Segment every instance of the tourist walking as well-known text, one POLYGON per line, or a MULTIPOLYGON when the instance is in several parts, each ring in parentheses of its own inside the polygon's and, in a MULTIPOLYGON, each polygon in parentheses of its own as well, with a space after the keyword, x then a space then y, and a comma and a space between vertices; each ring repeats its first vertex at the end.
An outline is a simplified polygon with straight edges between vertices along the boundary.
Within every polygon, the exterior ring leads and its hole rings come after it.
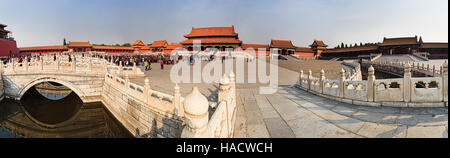
POLYGON ((145 71, 148 71, 149 66, 147 65, 149 65, 148 62, 149 61, 145 61, 144 63, 145 71))
POLYGON ((161 70, 165 69, 164 68, 164 61, 162 60, 160 60, 161 70))

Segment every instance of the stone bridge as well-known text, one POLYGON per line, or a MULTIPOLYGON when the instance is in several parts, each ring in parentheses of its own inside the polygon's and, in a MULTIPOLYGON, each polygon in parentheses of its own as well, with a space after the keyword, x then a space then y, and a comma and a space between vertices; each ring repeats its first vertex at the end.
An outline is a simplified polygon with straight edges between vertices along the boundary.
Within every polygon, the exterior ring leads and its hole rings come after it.
POLYGON ((83 102, 87 103, 92 102, 100 102, 104 79, 106 72, 121 69, 132 76, 138 76, 139 72, 143 76, 142 72, 134 67, 125 69, 107 62, 105 60, 94 58, 72 57, 73 61, 68 61, 68 56, 62 55, 54 59, 50 56, 41 56, 39 61, 37 57, 32 58, 30 62, 26 59, 20 63, 13 59, 7 64, 1 66, 3 85, 3 95, 9 98, 20 100, 25 93, 32 87, 41 83, 50 82, 58 83, 67 87, 79 96, 83 102))
POLYGON ((31 87, 44 82, 54 82, 65 86, 72 90, 84 103, 95 102, 101 102, 130 133, 137 137, 153 138, 158 137, 169 138, 183 137, 188 138, 205 137, 224 138, 233 137, 236 106, 235 74, 223 75, 217 102, 209 102, 205 96, 195 87, 186 98, 181 97, 180 88, 175 85, 173 95, 151 90, 148 78, 143 86, 130 82, 130 78, 143 77, 144 73, 134 65, 133 67, 123 67, 121 63, 117 66, 101 58, 86 57, 71 55, 70 60, 68 55, 50 56, 36 56, 29 59, 25 58, 21 63, 15 58, 5 65, 0 65, 0 100, 5 97, 20 100, 31 87))

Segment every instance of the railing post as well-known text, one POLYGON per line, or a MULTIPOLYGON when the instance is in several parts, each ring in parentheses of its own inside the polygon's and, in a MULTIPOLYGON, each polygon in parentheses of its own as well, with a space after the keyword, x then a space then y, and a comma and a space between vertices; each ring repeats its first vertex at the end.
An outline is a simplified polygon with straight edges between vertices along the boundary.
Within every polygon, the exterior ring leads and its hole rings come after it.
POLYGON ((74 58, 72 60, 71 67, 72 71, 74 71, 75 73, 76 69, 76 60, 75 56, 71 57, 74 58))
POLYGON ((40 56, 40 70, 43 71, 44 67, 44 60, 43 56, 40 56))
POLYGON ((60 67, 59 69, 60 60, 60 58, 59 54, 56 58, 56 71, 59 71, 60 67))
POLYGON ((301 86, 302 84, 302 80, 304 73, 304 72, 305 71, 301 70, 300 71, 298 82, 298 85, 301 86))
POLYGON ((323 93, 324 80, 326 79, 325 75, 325 71, 322 69, 321 68, 320 75, 320 89, 319 90, 322 95, 323 93))
POLYGON ((311 84, 312 74, 312 70, 309 70, 307 80, 308 78, 308 85, 307 88, 308 86, 307 90, 311 90, 311 84))
POLYGON ((344 98, 344 91, 345 85, 344 83, 346 79, 345 75, 345 71, 346 70, 342 69, 341 68, 340 75, 339 82, 340 80, 339 87, 339 93, 340 91, 339 96, 340 98, 344 98))
POLYGON ((404 91, 403 94, 404 102, 410 102, 411 100, 411 81, 412 75, 411 70, 411 66, 409 63, 405 65, 404 70, 404 76, 403 87, 404 91))
POLYGON ((236 91, 236 77, 234 73, 234 72, 231 71, 229 77, 230 75, 230 83, 231 87, 234 91, 235 93, 236 91))
POLYGON ((127 72, 125 75, 125 82, 124 86, 125 84, 125 89, 128 90, 129 88, 129 83, 130 79, 129 81, 129 76, 127 72))
POLYGON ((133 73, 136 74, 137 72, 136 62, 137 61, 133 62, 133 73))
POLYGON ((208 112, 209 104, 207 98, 200 93, 197 87, 194 87, 191 93, 187 96, 186 97, 184 103, 184 108, 186 121, 186 125, 183 129, 181 134, 181 138, 210 138, 211 134, 208 129, 209 114, 208 112))
POLYGON ((24 60, 25 60, 24 63, 25 71, 28 72, 28 57, 25 57, 24 60))
POLYGON ((444 64, 442 67, 443 67, 442 72, 442 76, 443 86, 442 90, 443 88, 443 94, 444 98, 443 101, 446 102, 446 106, 448 106, 448 64, 446 60, 444 64))
POLYGON ((227 135, 229 135, 230 129, 230 121, 229 117, 230 111, 230 106, 231 102, 230 97, 230 81, 226 74, 224 74, 219 85, 218 103, 219 105, 221 102, 225 102, 226 104, 226 115, 227 131, 227 135))
POLYGON ((123 69, 122 62, 121 60, 119 63, 119 68, 118 73, 121 74, 123 69))
POLYGON ((144 95, 147 101, 150 96, 149 93, 150 88, 149 79, 147 78, 145 78, 144 83, 144 95))
POLYGON ((12 58, 10 64, 12 68, 12 71, 15 72, 15 69, 14 58, 12 58))
POLYGON ((178 84, 176 84, 174 88, 174 100, 173 104, 174 102, 175 111, 175 115, 181 118, 182 117, 184 116, 184 109, 181 104, 181 97, 180 88, 178 84))
POLYGON ((375 84, 376 77, 375 76, 375 71, 374 67, 370 66, 369 70, 368 71, 369 73, 367 87, 368 85, 367 89, 368 93, 367 91, 367 99, 369 102, 373 102, 374 100, 375 84))

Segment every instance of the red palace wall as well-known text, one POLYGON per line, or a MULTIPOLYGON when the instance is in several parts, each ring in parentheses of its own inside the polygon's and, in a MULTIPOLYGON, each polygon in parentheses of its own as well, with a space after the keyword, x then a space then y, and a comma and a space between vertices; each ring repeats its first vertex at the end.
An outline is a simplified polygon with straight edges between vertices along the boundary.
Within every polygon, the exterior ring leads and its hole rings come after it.
POLYGON ((12 54, 17 54, 18 52, 17 46, 15 41, 11 41, 2 39, 0 39, 0 56, 9 56, 10 54, 10 50, 12 54))

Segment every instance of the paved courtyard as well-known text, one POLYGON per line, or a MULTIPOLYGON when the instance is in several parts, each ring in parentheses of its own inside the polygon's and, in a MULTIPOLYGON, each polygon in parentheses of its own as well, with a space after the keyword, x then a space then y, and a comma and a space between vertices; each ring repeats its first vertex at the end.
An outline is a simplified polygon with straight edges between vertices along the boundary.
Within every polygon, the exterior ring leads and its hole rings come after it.
MULTIPOLYGON (((422 138, 426 137, 441 138, 448 138, 448 108, 417 108, 412 109, 404 108, 394 108, 384 107, 380 108, 359 106, 338 102, 319 97, 291 86, 296 83, 299 73, 282 67, 278 67, 279 75, 279 89, 276 94, 268 95, 259 95, 258 88, 262 84, 237 84, 238 96, 238 107, 234 137, 239 138, 339 138, 422 138)), ((153 70, 145 72, 146 76, 150 78, 150 84, 152 89, 170 94, 172 94, 174 85, 169 79, 169 73, 172 66, 166 66, 164 70, 161 70, 158 65, 153 64, 153 70)), ((180 84, 182 96, 189 94, 193 87, 197 86, 204 95, 211 101, 217 101, 215 97, 218 90, 218 84, 180 84)), ((336 68, 335 63, 327 65, 326 63, 316 63, 318 68, 323 66, 326 72, 333 72, 336 68)), ((144 79, 133 79, 132 81, 142 85, 144 79)), ((313 63, 307 63, 308 67, 314 67, 313 63)), ((246 74, 255 74, 255 72, 246 72, 246 74)), ((288 65, 293 63, 283 64, 288 65)))
POLYGON ((410 109, 406 108, 370 107, 352 105, 338 102, 319 97, 294 87, 286 86, 279 87, 278 93, 273 95, 261 95, 253 89, 239 89, 240 100, 238 105, 237 120, 235 127, 236 131, 234 136, 238 138, 347 138, 448 138, 448 108, 426 108, 410 109))

